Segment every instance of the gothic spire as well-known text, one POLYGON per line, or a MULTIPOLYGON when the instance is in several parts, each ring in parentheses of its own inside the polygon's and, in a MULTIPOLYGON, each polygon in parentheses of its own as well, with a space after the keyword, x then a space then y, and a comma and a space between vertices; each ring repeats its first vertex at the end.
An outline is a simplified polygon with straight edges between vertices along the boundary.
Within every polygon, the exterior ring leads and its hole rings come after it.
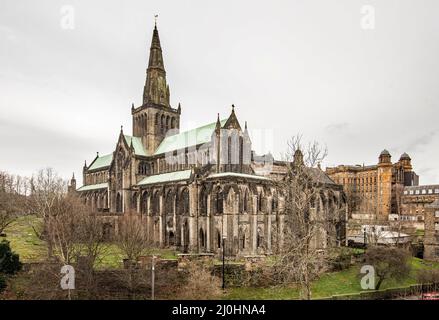
POLYGON ((144 89, 143 100, 143 104, 151 103, 168 107, 170 106, 169 101, 169 89, 166 82, 166 72, 164 66, 162 52, 158 30, 155 23, 150 49, 150 53, 148 66, 147 71, 147 76, 145 85, 144 89))
POLYGON ((162 51, 158 30, 156 24, 153 31, 153 35, 151 43, 149 60, 148 69, 153 68, 158 68, 164 71, 165 71, 163 62, 162 51))
POLYGON ((221 124, 220 120, 219 113, 217 115, 217 119, 215 129, 218 133, 221 128, 221 124))

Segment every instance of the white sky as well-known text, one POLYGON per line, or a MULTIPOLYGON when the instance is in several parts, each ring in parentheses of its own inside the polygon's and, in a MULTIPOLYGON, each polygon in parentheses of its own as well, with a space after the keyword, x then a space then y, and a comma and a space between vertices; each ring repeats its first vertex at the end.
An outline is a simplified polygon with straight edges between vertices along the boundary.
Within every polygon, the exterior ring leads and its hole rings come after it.
POLYGON ((315 140, 327 145, 330 154, 323 165, 376 163, 379 153, 386 147, 391 153, 395 162, 403 152, 408 152, 422 184, 439 183, 439 129, 438 125, 439 83, 439 34, 439 1, 405 1, 401 0, 359 1, 354 0, 218 1, 97 1, 1 0, 0 5, 0 169, 26 176, 45 166, 51 166, 67 179, 75 171, 80 186, 84 160, 90 163, 98 150, 101 154, 112 152, 122 124, 126 133, 131 134, 131 102, 140 105, 155 14, 159 14, 158 25, 173 105, 182 104, 182 129, 214 122, 218 111, 225 118, 230 112, 232 102, 242 125, 246 119, 250 129, 263 130, 273 135, 272 144, 252 140, 258 153, 271 151, 277 158, 286 148, 286 139, 301 132, 306 140, 315 140), (363 4, 375 7, 375 28, 367 31, 361 28, 363 4), (74 10, 74 30, 61 29, 62 5, 71 5, 74 10))

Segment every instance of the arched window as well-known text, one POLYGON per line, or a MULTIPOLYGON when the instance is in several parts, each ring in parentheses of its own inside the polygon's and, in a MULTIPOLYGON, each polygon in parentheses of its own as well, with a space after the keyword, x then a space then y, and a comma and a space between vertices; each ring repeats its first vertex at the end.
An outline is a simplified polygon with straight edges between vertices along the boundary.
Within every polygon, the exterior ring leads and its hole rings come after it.
POLYGON ((131 209, 136 210, 137 208, 137 192, 135 192, 132 197, 131 202, 131 209))
POLYGON ((219 230, 217 230, 217 248, 220 249, 221 247, 221 232, 220 234, 219 230))
POLYGON ((158 191, 153 194, 152 203, 152 214, 157 216, 160 215, 160 204, 159 197, 159 193, 158 191))
POLYGON ((165 128, 166 126, 166 131, 170 130, 169 129, 170 122, 170 118, 168 115, 166 118, 166 123, 165 128))
POLYGON ((261 228, 258 228, 257 233, 257 248, 259 248, 263 246, 263 236, 261 228))
POLYGON ((257 207, 259 212, 263 212, 264 206, 264 197, 262 192, 261 191, 258 195, 257 202, 257 207))
POLYGON ((175 244, 175 236, 173 232, 171 230, 169 233, 169 240, 168 242, 170 246, 174 246, 175 244))
POLYGON ((119 193, 117 193, 116 198, 116 212, 119 213, 123 212, 123 202, 122 195, 119 193))
POLYGON ((240 229, 239 236, 239 247, 241 250, 245 249, 245 245, 246 239, 244 230, 240 229))
POLYGON ((213 198, 213 203, 214 213, 221 214, 223 213, 223 202, 224 198, 223 193, 220 187, 218 187, 214 193, 213 198))
POLYGON ((200 215, 204 216, 207 215, 207 201, 208 195, 205 187, 203 186, 200 192, 200 199, 199 204, 200 202, 200 209, 199 207, 200 213, 200 215))
POLYGON ((167 215, 173 214, 173 206, 174 202, 173 195, 171 190, 169 190, 166 196, 165 204, 166 212, 167 215))
POLYGON ((189 192, 187 188, 184 188, 182 192, 181 192, 179 204, 179 213, 185 215, 189 215, 189 209, 190 211, 189 204, 189 192))
POLYGON ((201 247, 202 251, 204 251, 206 243, 205 242, 206 238, 205 240, 205 234, 202 228, 200 228, 199 233, 199 237, 200 249, 201 247))
POLYGON ((165 117, 162 113, 161 117, 161 121, 160 124, 161 132, 164 132, 165 126, 165 117))
POLYGON ((245 189, 243 201, 243 212, 245 213, 249 212, 249 194, 248 189, 245 189))
POLYGON ((171 128, 174 129, 175 127, 175 119, 173 116, 171 119, 171 128))
POLYGON ((146 191, 145 192, 144 191, 142 195, 141 208, 141 212, 145 214, 147 213, 147 205, 148 195, 146 191))

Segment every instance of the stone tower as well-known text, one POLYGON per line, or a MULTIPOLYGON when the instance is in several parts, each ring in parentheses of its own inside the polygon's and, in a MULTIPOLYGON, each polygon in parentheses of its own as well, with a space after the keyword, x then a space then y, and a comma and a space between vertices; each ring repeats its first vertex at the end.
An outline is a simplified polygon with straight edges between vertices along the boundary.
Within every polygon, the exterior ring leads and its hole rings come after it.
POLYGON ((143 145, 149 154, 153 154, 170 129, 173 133, 177 133, 179 129, 181 109, 180 104, 176 110, 170 106, 170 94, 169 87, 166 80, 166 73, 163 60, 162 51, 157 26, 155 25, 152 38, 148 67, 146 73, 146 78, 143 95, 143 102, 141 106, 137 108, 132 105, 133 127, 133 136, 137 137, 141 137, 143 145))
POLYGON ((391 160, 391 155, 387 150, 383 150, 379 156, 378 171, 377 175, 378 191, 377 195, 378 199, 377 204, 377 216, 379 219, 388 220, 388 217, 391 212, 392 188, 392 170, 393 166, 391 160))

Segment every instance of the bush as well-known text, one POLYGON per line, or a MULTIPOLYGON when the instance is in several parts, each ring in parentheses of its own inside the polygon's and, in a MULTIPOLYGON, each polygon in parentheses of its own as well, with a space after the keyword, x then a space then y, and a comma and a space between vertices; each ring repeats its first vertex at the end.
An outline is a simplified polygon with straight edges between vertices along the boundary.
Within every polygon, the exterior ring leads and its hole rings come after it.
POLYGON ((393 278, 397 280, 401 279, 409 275, 411 267, 409 263, 409 258, 410 256, 406 250, 394 247, 371 246, 367 250, 365 256, 366 263, 373 266, 375 270, 375 276, 377 280, 375 286, 375 290, 379 290, 381 283, 386 280, 393 278))
POLYGON ((19 255, 13 252, 12 251, 10 247, 9 242, 5 240, 3 240, 0 244, 0 273, 9 274, 14 274, 22 268, 22 264, 19 260, 19 255))
POLYGON ((439 270, 420 270, 418 273, 417 279, 420 284, 438 284, 439 282, 439 270))
POLYGON ((217 299, 221 296, 222 292, 221 287, 221 283, 220 279, 213 275, 209 267, 200 263, 193 262, 188 265, 186 272, 187 277, 185 282, 181 288, 181 290, 178 295, 178 299, 189 300, 200 300, 217 299))

